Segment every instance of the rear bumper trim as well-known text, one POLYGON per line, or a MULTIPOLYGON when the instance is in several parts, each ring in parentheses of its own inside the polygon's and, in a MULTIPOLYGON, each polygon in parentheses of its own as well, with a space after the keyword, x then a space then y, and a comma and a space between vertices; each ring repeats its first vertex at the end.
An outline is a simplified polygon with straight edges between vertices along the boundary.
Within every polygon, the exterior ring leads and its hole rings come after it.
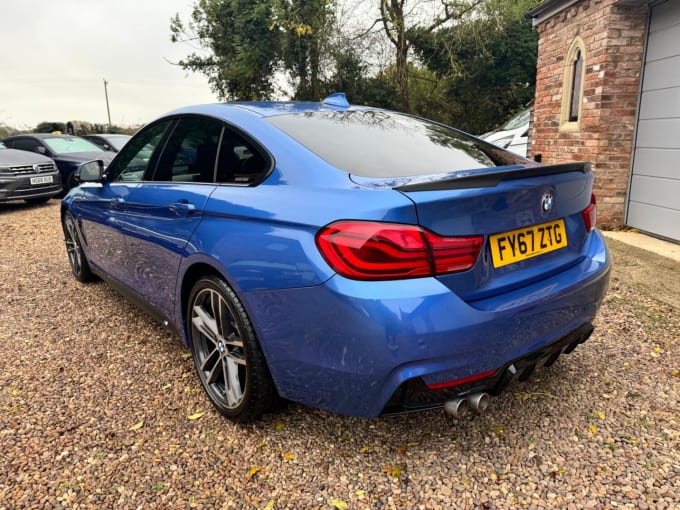
POLYGON ((519 381, 527 381, 537 367, 548 367, 554 363, 560 355, 570 353, 579 345, 587 340, 591 335, 594 329, 591 323, 587 322, 554 342, 533 351, 515 360, 509 362, 493 372, 490 376, 464 384, 449 388, 433 389, 427 386, 421 378, 410 379, 400 386, 388 403, 381 414, 395 414, 439 407, 449 400, 480 392, 484 392, 494 395, 499 395, 516 376, 519 381))

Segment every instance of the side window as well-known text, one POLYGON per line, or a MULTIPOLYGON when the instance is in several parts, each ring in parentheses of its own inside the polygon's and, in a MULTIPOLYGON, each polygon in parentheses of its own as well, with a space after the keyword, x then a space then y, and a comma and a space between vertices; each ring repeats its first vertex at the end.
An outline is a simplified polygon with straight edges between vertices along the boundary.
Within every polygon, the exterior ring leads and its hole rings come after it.
POLYGON ((252 143, 239 134, 225 128, 225 131, 220 148, 217 172, 217 182, 224 183, 247 185, 257 181, 268 168, 267 159, 262 156, 252 143))
POLYGON ((222 123, 209 118, 199 117, 189 117, 181 119, 173 131, 165 147, 153 178, 154 181, 186 182, 197 182, 210 183, 215 182, 216 161, 222 128, 222 123))
POLYGON ((12 141, 10 147, 15 149, 34 152, 38 152, 37 148, 40 144, 36 141, 31 139, 19 139, 12 141))
POLYGON ((116 159, 116 163, 115 168, 111 169, 111 180, 114 182, 126 181, 126 182, 143 180, 145 174, 149 168, 163 136, 173 121, 171 120, 165 120, 146 128, 131 139, 119 153, 116 159))

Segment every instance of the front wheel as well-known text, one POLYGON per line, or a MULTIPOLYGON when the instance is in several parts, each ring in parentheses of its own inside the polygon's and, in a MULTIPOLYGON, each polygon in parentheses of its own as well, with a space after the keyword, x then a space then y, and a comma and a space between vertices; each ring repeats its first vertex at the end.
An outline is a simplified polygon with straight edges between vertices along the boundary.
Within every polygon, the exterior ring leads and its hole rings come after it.
POLYGON ((65 238, 65 242, 70 265, 72 272, 76 279, 82 282, 88 282, 96 279, 91 271, 80 242, 75 220, 71 214, 67 212, 62 216, 62 225, 65 238))
POLYGON ((190 294, 187 312, 189 336, 195 367, 203 387, 214 406, 224 415, 234 421, 247 422, 255 420, 274 406, 278 397, 262 352, 249 319, 237 296, 222 279, 208 275, 196 282, 190 294))

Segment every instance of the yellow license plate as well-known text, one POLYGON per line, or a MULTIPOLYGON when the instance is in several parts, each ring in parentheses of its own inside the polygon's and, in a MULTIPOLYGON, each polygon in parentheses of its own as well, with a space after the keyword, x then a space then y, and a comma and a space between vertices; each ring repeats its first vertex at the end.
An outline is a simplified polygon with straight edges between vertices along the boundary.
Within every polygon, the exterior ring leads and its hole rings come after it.
POLYGON ((493 264, 495 268, 501 267, 560 249, 568 245, 564 219, 559 220, 493 235, 489 238, 491 249, 493 264))

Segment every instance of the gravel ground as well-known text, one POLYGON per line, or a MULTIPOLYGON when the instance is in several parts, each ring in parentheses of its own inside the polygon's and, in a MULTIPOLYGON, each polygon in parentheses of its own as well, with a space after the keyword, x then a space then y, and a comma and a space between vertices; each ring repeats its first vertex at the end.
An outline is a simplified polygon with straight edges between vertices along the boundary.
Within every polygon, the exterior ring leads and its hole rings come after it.
POLYGON ((178 340, 103 284, 81 285, 71 278, 58 219, 58 201, 43 206, 3 205, 0 213, 0 508, 180 508, 292 509, 611 508, 680 508, 680 318, 671 301, 655 298, 653 279, 678 282, 673 288, 680 293, 680 265, 655 256, 631 255, 623 244, 611 243, 616 269, 592 339, 526 383, 514 383, 483 415, 457 421, 440 410, 371 420, 348 418, 293 404, 253 425, 239 426, 229 422, 212 409, 199 384, 190 359, 178 340), (645 268, 652 277, 640 285, 625 272, 629 267, 645 268))

